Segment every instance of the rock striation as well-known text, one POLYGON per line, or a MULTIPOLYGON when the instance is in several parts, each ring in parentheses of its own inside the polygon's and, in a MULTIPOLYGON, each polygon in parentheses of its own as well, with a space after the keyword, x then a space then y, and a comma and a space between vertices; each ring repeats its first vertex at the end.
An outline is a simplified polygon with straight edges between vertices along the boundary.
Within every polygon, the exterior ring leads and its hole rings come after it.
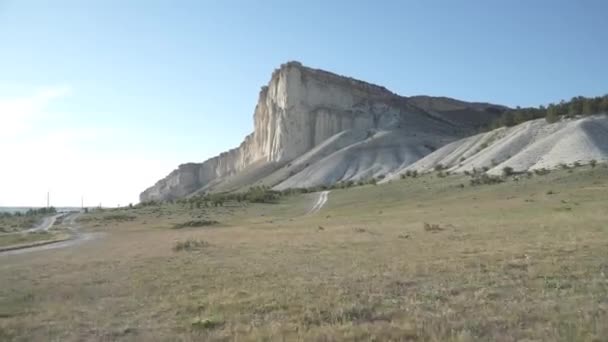
POLYGON ((315 185, 370 176, 379 172, 387 172, 411 163, 447 143, 472 133, 477 128, 488 123, 503 111, 504 107, 483 103, 470 103, 447 98, 422 96, 404 97, 395 94, 383 87, 316 69, 308 68, 297 62, 289 62, 274 71, 268 85, 261 88, 253 116, 254 131, 244 139, 240 146, 201 163, 188 163, 182 165, 140 195, 140 201, 177 199, 202 191, 231 191, 256 183, 280 188, 315 185), (378 153, 389 153, 393 156, 375 155, 378 153), (326 162, 327 167, 317 163, 326 162))
POLYGON ((392 174, 385 180, 396 179, 400 174, 409 170, 421 172, 430 172, 438 165, 450 172, 461 172, 486 169, 489 174, 500 175, 505 167, 511 168, 516 172, 523 172, 540 169, 552 169, 564 165, 584 164, 594 160, 600 162, 608 160, 608 117, 605 113, 597 115, 564 119, 554 123, 548 123, 544 118, 530 121, 511 127, 504 127, 458 140, 446 145, 412 164, 402 168, 395 169, 392 174))

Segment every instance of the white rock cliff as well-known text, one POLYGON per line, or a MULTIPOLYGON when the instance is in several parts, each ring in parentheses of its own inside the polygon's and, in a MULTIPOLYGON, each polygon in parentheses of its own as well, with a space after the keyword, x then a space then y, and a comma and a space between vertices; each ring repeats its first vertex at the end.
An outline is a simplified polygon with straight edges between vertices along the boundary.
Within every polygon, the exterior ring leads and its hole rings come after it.
MULTIPOLYGON (((309 171, 310 163, 303 164, 299 169, 281 173, 281 168, 292 168, 291 162, 310 152, 331 138, 344 132, 360 132, 352 143, 360 145, 371 139, 379 132, 389 132, 390 140, 385 133, 383 143, 367 143, 371 148, 358 147, 355 153, 346 154, 342 151, 341 161, 347 155, 349 159, 366 158, 370 160, 390 160, 386 167, 375 169, 386 171, 411 163, 445 144, 472 132, 475 127, 487 123, 499 114, 502 107, 479 103, 469 103, 446 98, 438 98, 423 96, 406 98, 396 95, 382 87, 320 70, 305 67, 297 62, 290 62, 283 65, 273 73, 269 84, 261 89, 258 102, 254 112, 254 132, 246 137, 240 146, 202 163, 192 163, 184 164, 141 194, 140 201, 176 199, 187 196, 197 191, 230 190, 260 181, 265 184, 282 188, 286 186, 310 185, 363 177, 370 173, 340 171, 344 176, 327 169, 319 173, 320 166, 316 164, 316 177, 313 182, 299 183, 296 173, 309 171), (377 144, 385 152, 387 146, 397 146, 389 152, 397 155, 395 158, 369 158, 377 144), (413 155, 399 155, 410 152, 412 145, 417 145, 413 155), (409 146, 404 150, 398 148, 404 144, 409 146), (414 139, 418 135, 423 139, 414 139)), ((324 158, 347 147, 341 146, 323 150, 324 158)), ((362 168, 361 163, 355 163, 358 170, 362 168)))

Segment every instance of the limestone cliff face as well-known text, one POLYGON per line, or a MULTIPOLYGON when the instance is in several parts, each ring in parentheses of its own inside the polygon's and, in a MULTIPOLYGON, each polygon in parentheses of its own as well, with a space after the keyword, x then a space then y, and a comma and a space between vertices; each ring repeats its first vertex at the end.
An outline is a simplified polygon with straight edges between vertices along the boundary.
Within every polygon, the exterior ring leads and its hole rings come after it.
POLYGON ((345 130, 364 130, 369 129, 384 130, 397 129, 408 125, 411 115, 424 115, 445 124, 446 118, 436 115, 431 108, 427 111, 382 87, 323 71, 305 67, 297 62, 290 62, 275 70, 268 85, 261 89, 254 113, 254 132, 246 137, 242 144, 238 147, 199 164, 191 163, 183 165, 140 195, 140 201, 173 199, 183 197, 219 179, 231 176, 253 164, 268 163, 284 164, 300 156, 334 135, 345 130))

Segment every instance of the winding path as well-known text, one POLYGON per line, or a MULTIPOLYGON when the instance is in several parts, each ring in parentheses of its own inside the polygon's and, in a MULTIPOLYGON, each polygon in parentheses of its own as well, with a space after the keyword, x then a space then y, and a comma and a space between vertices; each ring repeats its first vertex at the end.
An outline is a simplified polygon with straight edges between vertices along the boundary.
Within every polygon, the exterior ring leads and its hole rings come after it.
POLYGON ((326 203, 328 199, 328 196, 330 191, 323 191, 319 193, 319 196, 313 207, 311 208, 307 214, 307 215, 311 215, 319 212, 326 203))
MULTIPOLYGON (((31 252, 62 248, 76 245, 96 238, 102 235, 102 233, 83 233, 79 232, 76 220, 81 214, 79 213, 75 213, 71 214, 67 214, 64 219, 64 223, 71 234, 70 238, 66 240, 54 241, 45 244, 35 245, 28 247, 4 251, 0 252, 0 256, 22 254, 31 252)), ((31 229, 36 229, 31 231, 49 230, 59 215, 55 215, 49 220, 42 223, 45 223, 31 229)))
POLYGON ((60 216, 64 215, 66 214, 56 214, 56 215, 44 217, 41 223, 37 226, 24 231, 26 233, 28 233, 40 231, 47 231, 53 226, 55 222, 60 216))

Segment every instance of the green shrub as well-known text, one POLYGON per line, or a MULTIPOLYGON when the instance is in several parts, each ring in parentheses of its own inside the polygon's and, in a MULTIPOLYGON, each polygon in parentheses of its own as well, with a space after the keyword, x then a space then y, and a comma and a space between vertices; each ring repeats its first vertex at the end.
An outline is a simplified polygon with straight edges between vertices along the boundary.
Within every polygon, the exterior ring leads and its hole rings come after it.
POLYGON ((423 223, 423 229, 428 232, 437 232, 445 230, 445 229, 441 227, 437 224, 435 224, 423 223))
POLYGON ((483 174, 472 176, 474 177, 470 180, 470 184, 473 186, 484 185, 488 185, 501 183, 505 180, 497 176, 494 176, 483 173, 483 174))
POLYGON ((253 203, 269 203, 276 202, 280 197, 280 192, 272 190, 270 188, 262 186, 257 186, 259 187, 254 187, 250 188, 248 192, 246 193, 245 198, 249 201, 253 203))
POLYGON ((199 240, 189 239, 190 240, 176 242, 173 247, 173 250, 177 252, 180 251, 189 251, 200 250, 210 246, 211 245, 207 242, 203 240, 199 240))
POLYGON ((123 214, 109 214, 102 217, 104 218, 101 218, 105 221, 133 221, 136 217, 131 215, 123 214))
POLYGON ((545 168, 540 168, 542 169, 535 169, 534 172, 536 175, 545 175, 550 173, 550 170, 549 170, 545 168))
POLYGON ((215 225, 219 224, 219 222, 214 220, 199 220, 195 221, 190 221, 176 224, 171 228, 174 229, 178 229, 194 227, 202 227, 215 225))
POLYGON ((503 171, 503 176, 507 177, 513 175, 514 173, 514 171, 512 167, 507 166, 505 167, 504 167, 502 171, 503 171))

